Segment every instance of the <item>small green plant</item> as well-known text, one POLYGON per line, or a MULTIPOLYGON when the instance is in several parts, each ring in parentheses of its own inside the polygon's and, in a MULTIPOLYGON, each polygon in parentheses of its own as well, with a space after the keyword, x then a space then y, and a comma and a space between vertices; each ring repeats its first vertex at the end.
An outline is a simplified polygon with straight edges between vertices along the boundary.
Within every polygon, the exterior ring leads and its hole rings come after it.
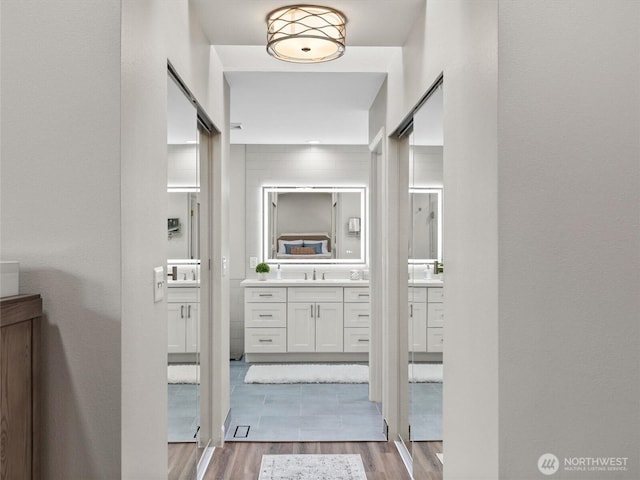
POLYGON ((254 270, 258 273, 269 273, 270 271, 270 266, 266 263, 263 262, 256 265, 256 270, 254 270))

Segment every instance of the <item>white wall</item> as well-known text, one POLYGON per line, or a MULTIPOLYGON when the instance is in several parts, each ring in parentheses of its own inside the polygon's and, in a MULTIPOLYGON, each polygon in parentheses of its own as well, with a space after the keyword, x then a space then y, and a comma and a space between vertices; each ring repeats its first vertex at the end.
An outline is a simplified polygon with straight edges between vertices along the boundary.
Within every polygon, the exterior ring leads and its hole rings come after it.
POLYGON ((118 1, 2 2, 2 175, 1 179, 2 257, 22 261, 21 291, 43 294, 44 304, 42 370, 42 469, 47 479, 92 478, 163 478, 167 475, 166 304, 152 302, 152 267, 165 264, 167 250, 166 233, 166 61, 171 61, 215 121, 224 123, 222 73, 186 2, 118 1))
POLYGON ((224 88, 221 69, 186 0, 174 2, 145 1, 123 2, 122 91, 122 200, 123 224, 122 333, 122 478, 161 478, 167 474, 166 421, 167 407, 166 372, 166 302, 152 303, 152 267, 164 264, 167 258, 166 219, 167 149, 166 145, 167 85, 167 58, 218 127, 225 125, 224 88))
POLYGON ((552 478, 609 478, 640 479, 640 295, 640 3, 596 0, 532 1, 499 3, 499 107, 498 126, 499 255, 500 477, 527 480, 538 473, 536 462, 541 453, 552 452, 563 462, 564 457, 629 457, 628 472, 557 472, 552 478))
MULTIPOLYGON (((368 186, 370 154, 367 146, 348 146, 264 145, 245 145, 245 197, 246 207, 245 224, 246 232, 245 273, 246 277, 255 277, 255 272, 249 268, 249 256, 261 257, 261 239, 262 197, 261 186, 368 186)), ((287 265, 286 269, 293 272, 301 268, 287 265)), ((326 270, 339 269, 339 267, 326 266, 326 270)))
POLYGON ((528 479, 541 477, 536 464, 542 453, 551 452, 560 457, 629 457, 627 472, 558 472, 553 478, 638 478, 640 439, 639 384, 636 380, 639 362, 640 225, 637 221, 640 202, 640 60, 638 56, 640 5, 636 2, 575 1, 543 2, 429 0, 423 23, 417 23, 404 50, 404 63, 397 61, 388 78, 387 128, 392 130, 443 70, 444 76, 445 145, 444 149, 446 298, 444 419, 445 479, 528 479), (594 203, 594 190, 608 200, 594 203))
POLYGON ((21 261, 20 292, 42 294, 45 315, 42 321, 41 384, 42 473, 47 479, 120 478, 121 362, 121 302, 120 71, 120 1, 23 2, 10 0, 1 2, 2 93, 1 198, 2 231, 0 239, 2 259, 21 261))

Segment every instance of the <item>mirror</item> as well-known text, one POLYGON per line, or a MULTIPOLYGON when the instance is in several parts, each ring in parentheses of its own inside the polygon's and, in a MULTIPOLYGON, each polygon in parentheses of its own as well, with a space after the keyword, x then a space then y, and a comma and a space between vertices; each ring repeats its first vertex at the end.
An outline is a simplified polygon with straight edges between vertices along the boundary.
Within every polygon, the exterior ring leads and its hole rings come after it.
POLYGON ((366 263, 366 232, 367 226, 366 187, 263 187, 262 203, 263 211, 263 226, 262 245, 263 257, 267 262, 288 263, 366 263))
POLYGON ((441 261, 442 257, 442 188, 422 188, 412 187, 410 191, 410 203, 412 214, 412 236, 410 246, 409 263, 431 263, 436 260, 441 261))
POLYGON ((409 367, 411 373, 408 387, 410 438, 410 448, 413 478, 430 478, 442 475, 442 463, 435 458, 442 450, 442 382, 426 382, 419 372, 442 363, 443 320, 443 286, 435 285, 439 280, 432 270, 425 267, 436 260, 442 261, 443 135, 443 88, 439 85, 413 115, 413 129, 410 135, 409 182, 409 274, 409 323, 408 327, 409 367))

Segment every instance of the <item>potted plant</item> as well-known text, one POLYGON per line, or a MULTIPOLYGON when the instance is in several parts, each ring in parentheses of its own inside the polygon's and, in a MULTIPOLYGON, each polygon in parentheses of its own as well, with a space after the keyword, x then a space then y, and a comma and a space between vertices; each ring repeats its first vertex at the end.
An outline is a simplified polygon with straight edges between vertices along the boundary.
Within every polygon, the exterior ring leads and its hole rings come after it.
POLYGON ((267 275, 270 271, 270 267, 267 263, 263 262, 262 262, 256 265, 256 271, 258 274, 258 279, 261 280, 266 280, 267 276, 267 275))

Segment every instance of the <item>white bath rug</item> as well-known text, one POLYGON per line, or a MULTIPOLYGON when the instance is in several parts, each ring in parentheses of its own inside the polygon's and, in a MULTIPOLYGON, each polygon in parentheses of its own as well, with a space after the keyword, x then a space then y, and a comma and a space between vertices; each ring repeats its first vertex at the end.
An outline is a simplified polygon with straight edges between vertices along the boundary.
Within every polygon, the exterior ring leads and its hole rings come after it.
POLYGON ((302 454, 300 455, 263 455, 261 465, 259 480, 366 480, 366 475, 360 454, 334 454, 330 455, 302 454))
POLYGON ((177 364, 168 366, 168 384, 194 384, 199 383, 199 365, 191 364, 177 364))
MULTIPOLYGON (((297 383, 368 383, 369 370, 367 365, 348 364, 281 364, 277 365, 252 365, 245 376, 244 383, 278 384, 297 383)), ((442 364, 417 364, 409 366, 409 380, 416 382, 442 382, 442 364)))
POLYGON ((280 365, 252 365, 247 372, 244 383, 253 383, 281 384, 294 383, 368 383, 368 365, 350 365, 334 364, 330 365, 318 364, 282 364, 280 365))
POLYGON ((439 363, 426 363, 422 364, 409 364, 409 380, 418 383, 437 383, 443 381, 443 365, 439 363))

